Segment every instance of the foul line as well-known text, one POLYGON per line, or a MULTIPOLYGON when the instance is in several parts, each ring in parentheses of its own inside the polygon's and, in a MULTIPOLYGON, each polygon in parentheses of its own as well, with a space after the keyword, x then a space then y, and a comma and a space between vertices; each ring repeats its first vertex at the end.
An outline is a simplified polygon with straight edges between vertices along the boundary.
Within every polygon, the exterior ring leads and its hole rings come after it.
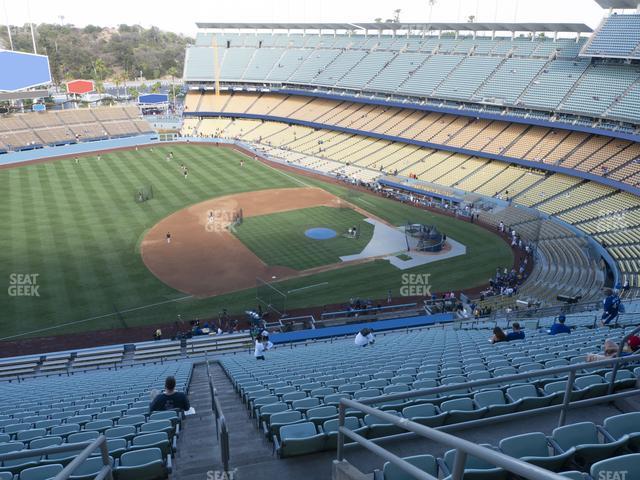
POLYGON ((308 289, 309 289, 321 286, 328 285, 329 282, 323 282, 321 283, 320 283, 303 287, 287 291, 287 294, 290 294, 308 289))
POLYGON ((152 307, 169 303, 185 300, 193 297, 192 294, 178 298, 164 301, 124 310, 87 318, 80 320, 61 324, 32 331, 0 338, 0 341, 10 340, 11 339, 42 332, 53 330, 67 326, 75 325, 109 317, 119 314, 123 314, 152 307))
MULTIPOLYGON (((315 188, 314 186, 303 181, 279 169, 274 167, 268 163, 262 160, 261 164, 287 177, 293 180, 298 183, 311 188, 315 188)), ((268 162, 274 161, 267 159, 262 159, 268 162)), ((263 158, 259 156, 258 154, 258 158, 263 158)))

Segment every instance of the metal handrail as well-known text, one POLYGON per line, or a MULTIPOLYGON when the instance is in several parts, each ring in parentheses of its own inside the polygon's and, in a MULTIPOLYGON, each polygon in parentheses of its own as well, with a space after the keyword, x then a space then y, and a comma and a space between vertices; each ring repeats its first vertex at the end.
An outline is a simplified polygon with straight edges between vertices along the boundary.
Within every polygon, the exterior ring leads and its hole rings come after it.
POLYGON ((414 303, 403 304, 383 306, 379 307, 373 307, 365 309, 351 310, 345 310, 330 312, 324 312, 320 315, 322 320, 333 318, 339 318, 344 317, 355 314, 375 314, 388 312, 403 308, 418 308, 418 304, 414 302, 414 303))
POLYGON ((216 389, 214 386, 209 367, 209 361, 207 361, 206 366, 210 392, 212 400, 212 409, 216 424, 216 435, 220 444, 220 453, 223 466, 225 472, 229 471, 230 452, 229 443, 229 433, 226 420, 219 402, 216 389))
MULTIPOLYGON (((478 380, 470 382, 450 384, 430 388, 397 393, 362 399, 360 403, 370 405, 389 401, 405 399, 438 393, 442 393, 463 388, 469 388, 506 383, 512 381, 528 379, 534 377, 548 377, 560 373, 584 370, 589 368, 604 367, 618 363, 622 364, 636 362, 640 362, 640 354, 618 358, 618 357, 591 362, 587 362, 544 369, 527 371, 527 372, 501 376, 478 380)), ((612 375, 611 383, 615 381, 615 376, 612 375)))
MULTIPOLYGON (((640 332, 640 326, 639 326, 625 336, 620 343, 618 348, 618 352, 617 356, 620 357, 623 351, 624 347, 628 342, 630 338, 640 332)), ((613 368, 612 373, 612 381, 609 386, 608 390, 608 394, 611 394, 613 391, 614 385, 613 381, 617 374, 620 364, 616 363, 613 368)))
POLYGON ((423 471, 399 457, 390 453, 381 447, 348 429, 344 425, 346 407, 354 408, 377 417, 397 426, 433 441, 454 448, 456 452, 453 468, 451 474, 452 480, 462 480, 465 462, 468 455, 474 456, 530 480, 563 480, 565 477, 537 466, 452 435, 376 409, 350 399, 341 399, 339 417, 337 456, 338 461, 344 460, 344 444, 345 436, 364 446, 375 453, 379 454, 405 472, 420 480, 437 480, 437 478, 423 471))
MULTIPOLYGON (((453 384, 437 387, 369 398, 358 401, 344 398, 340 399, 337 461, 344 460, 345 436, 393 463, 405 472, 420 480, 436 480, 434 477, 420 470, 399 457, 387 451, 372 441, 368 440, 345 427, 346 408, 350 407, 375 416, 416 434, 450 446, 457 449, 452 474, 452 480, 462 480, 465 461, 468 453, 523 477, 533 480, 547 479, 552 480, 559 480, 559 475, 532 465, 456 437, 438 429, 430 428, 372 407, 369 405, 387 401, 400 400, 431 394, 460 389, 462 384, 466 388, 478 387, 541 376, 548 376, 558 373, 569 372, 562 405, 557 405, 535 409, 530 412, 522 412, 504 415, 506 417, 537 411, 543 412, 560 410, 559 426, 564 425, 567 411, 572 403, 570 393, 573 389, 577 371, 589 368, 623 364, 640 361, 640 354, 577 364, 497 377, 458 384, 453 384)), ((591 403, 604 400, 597 398, 592 400, 580 401, 574 403, 591 403)), ((615 380, 616 369, 614 369, 610 385, 611 390, 615 380)), ((623 394, 616 394, 604 397, 613 399, 623 394)), ((480 419, 466 424, 482 422, 487 419, 480 419)), ((501 421, 493 417, 489 420, 501 421)), ((640 331, 640 327, 633 331, 640 331)), ((630 333, 622 343, 631 335, 630 333)))
POLYGON ((81 442, 45 447, 37 449, 28 449, 10 453, 0 454, 0 462, 37 456, 41 456, 78 450, 80 448, 84 448, 63 470, 54 477, 54 480, 68 480, 75 470, 87 460, 96 449, 100 449, 103 463, 103 467, 96 475, 95 480, 113 480, 112 467, 110 459, 105 435, 101 435, 91 442, 81 442))

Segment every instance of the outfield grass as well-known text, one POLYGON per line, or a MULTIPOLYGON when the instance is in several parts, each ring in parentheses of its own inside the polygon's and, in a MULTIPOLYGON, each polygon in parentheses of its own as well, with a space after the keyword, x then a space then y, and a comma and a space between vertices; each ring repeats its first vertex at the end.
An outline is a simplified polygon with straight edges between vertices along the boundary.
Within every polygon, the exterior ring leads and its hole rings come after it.
POLYGON ((322 206, 245 218, 241 226, 235 228, 235 235, 266 264, 272 266, 283 266, 301 270, 340 262, 340 256, 360 253, 370 241, 373 234, 374 226, 364 221, 365 217, 351 208, 334 208, 322 206), (305 230, 316 227, 322 227, 334 230, 338 234, 333 239, 317 240, 305 236, 305 230), (344 235, 354 225, 360 232, 358 238, 348 238, 344 235))
MULTIPOLYGON (((340 186, 278 171, 261 163, 250 161, 239 167, 240 154, 231 150, 198 145, 174 145, 116 152, 103 155, 101 160, 91 157, 82 158, 78 165, 71 159, 0 170, 0 221, 5 230, 0 238, 0 276, 5 282, 4 294, 0 296, 0 338, 92 318, 90 321, 61 327, 46 333, 55 334, 174 321, 179 313, 184 318, 213 316, 224 307, 236 313, 255 305, 254 289, 208 299, 183 299, 184 295, 166 286, 148 271, 140 258, 139 244, 147 229, 171 213, 209 198, 246 191, 307 185, 319 186, 396 225, 409 221, 435 224, 442 232, 466 245, 468 254, 415 269, 411 273, 431 273, 432 288, 439 291, 472 287, 485 283, 498 267, 512 264, 511 250, 498 238, 477 226, 420 210, 397 202, 353 191, 340 186), (37 274, 38 297, 15 297, 8 294, 13 273, 37 274), (154 199, 141 204, 133 202, 137 188, 149 184, 154 187, 154 199), (178 169, 181 162, 189 168, 189 178, 185 180, 178 169), (171 162, 164 160, 170 149, 176 158, 171 162)), ((385 261, 377 261, 280 283, 279 288, 289 290, 325 282, 324 286, 294 294, 287 300, 290 308, 341 302, 350 297, 385 298, 389 289, 396 296, 401 286, 401 272, 385 261)))

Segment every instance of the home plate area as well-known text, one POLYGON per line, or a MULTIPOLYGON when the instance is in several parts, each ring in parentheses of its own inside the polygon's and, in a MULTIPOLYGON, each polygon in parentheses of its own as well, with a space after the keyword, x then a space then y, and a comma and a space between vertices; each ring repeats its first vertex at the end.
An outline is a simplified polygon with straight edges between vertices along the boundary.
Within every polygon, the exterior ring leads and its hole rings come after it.
POLYGON ((374 226, 374 232, 370 241, 360 253, 353 255, 341 256, 340 259, 344 262, 356 261, 371 258, 382 258, 389 261, 392 265, 401 270, 405 270, 438 261, 466 254, 466 246, 448 237, 444 242, 441 250, 437 252, 429 252, 417 250, 418 240, 406 232, 406 227, 393 227, 381 221, 367 217, 364 221, 374 226))

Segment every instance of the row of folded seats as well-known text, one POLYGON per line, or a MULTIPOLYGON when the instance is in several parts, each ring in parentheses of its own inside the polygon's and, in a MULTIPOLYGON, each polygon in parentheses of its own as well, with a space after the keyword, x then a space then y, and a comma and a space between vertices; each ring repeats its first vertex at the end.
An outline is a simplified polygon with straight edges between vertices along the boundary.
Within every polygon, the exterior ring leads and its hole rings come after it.
MULTIPOLYGON (((532 432, 502 439, 497 446, 482 444, 486 447, 535 465, 555 472, 574 480, 614 478, 612 473, 617 472, 621 479, 622 472, 626 472, 626 479, 637 479, 639 474, 640 454, 640 411, 607 417, 601 426, 591 422, 582 422, 555 428, 549 437, 541 432, 532 432)), ((450 479, 456 451, 450 449, 440 459, 430 455, 417 455, 403 459, 434 477, 450 479)), ((465 465, 464 480, 506 480, 509 476, 508 472, 476 457, 468 456, 465 465)), ((406 480, 413 478, 388 461, 381 471, 374 472, 374 480, 406 480)), ((346 427, 357 431, 357 425, 352 416, 346 427)), ((311 427, 307 427, 307 431, 311 433, 311 427)))
MULTIPOLYGON (((9 399, 24 398, 20 404, 5 402, 0 419, 0 455, 59 446, 81 444, 63 453, 38 453, 21 458, 0 462, 0 479, 33 480, 53 477, 74 459, 87 445, 81 442, 91 442, 101 435, 105 435, 111 464, 118 479, 147 480, 166 478, 172 467, 172 457, 175 452, 177 436, 180 432, 181 416, 175 411, 149 413, 149 392, 155 387, 159 390, 166 375, 175 375, 178 389, 186 390, 191 376, 192 364, 187 362, 177 362, 172 365, 135 366, 115 371, 89 372, 75 374, 69 377, 39 378, 8 384, 9 399), (48 393, 43 399, 42 392, 48 393)), ((103 465, 99 449, 74 474, 73 479, 93 479, 103 465)))
MULTIPOLYGON (((379 338, 374 347, 364 349, 355 347, 350 341, 309 346, 302 350, 271 351, 265 366, 245 358, 223 359, 222 364, 240 396, 261 429, 283 456, 294 454, 286 442, 287 426, 309 423, 328 436, 321 441, 317 438, 312 450, 335 447, 326 426, 335 427, 340 398, 368 399, 385 395, 456 385, 456 389, 438 394, 426 394, 393 401, 381 399, 375 406, 404 417, 434 427, 537 408, 562 403, 568 374, 540 375, 546 369, 584 362, 586 354, 599 351, 606 336, 612 334, 606 329, 581 329, 570 335, 550 337, 546 334, 532 333, 526 341, 487 344, 488 331, 429 330, 408 334, 392 334, 379 338), (524 372, 539 375, 524 381, 510 382, 500 380, 503 376, 524 372), (495 378, 495 382, 476 390, 465 387, 466 382, 495 378)), ((587 399, 607 394, 612 373, 606 369, 585 367, 577 376, 571 400, 587 399)), ((365 436, 372 438, 397 433, 397 428, 380 427, 374 418, 350 411, 365 429, 365 436)), ((635 387, 640 367, 619 369, 614 385, 615 390, 635 387)))
MULTIPOLYGON (((542 390, 531 384, 516 385, 499 389, 482 390, 470 397, 455 393, 442 397, 427 395, 418 399, 389 401, 376 405, 384 411, 429 427, 437 427, 524 411, 531 409, 560 404, 564 398, 565 381, 548 383, 542 390)), ((349 394, 340 393, 324 399, 325 403, 321 406, 318 398, 305 398, 288 402, 278 402, 261 405, 263 401, 272 401, 259 398, 254 402, 252 410, 266 437, 270 439, 281 457, 306 454, 336 448, 338 424, 338 403, 341 398, 351 398, 349 394)), ((372 439, 402 433, 406 431, 371 414, 365 414, 355 409, 347 409, 347 427, 366 438, 372 439)), ((572 392, 572 400, 587 399, 606 394, 608 386, 598 375, 589 375, 576 379, 577 389, 572 392)), ((626 387, 635 385, 635 379, 626 387)), ((355 395, 355 399, 368 398, 355 395)))

